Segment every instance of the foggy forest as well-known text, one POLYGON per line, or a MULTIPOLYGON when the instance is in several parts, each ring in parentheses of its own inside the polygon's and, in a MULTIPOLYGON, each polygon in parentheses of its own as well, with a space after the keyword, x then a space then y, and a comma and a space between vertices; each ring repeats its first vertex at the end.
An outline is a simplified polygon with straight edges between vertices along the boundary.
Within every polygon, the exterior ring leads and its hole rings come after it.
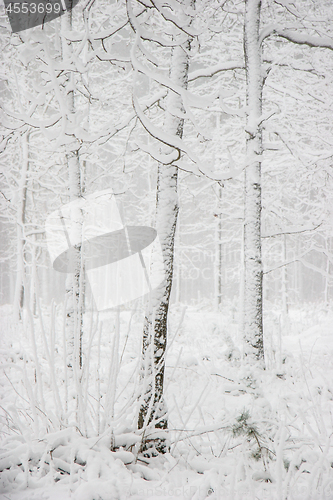
POLYGON ((3 0, 0 5, 0 335, 0 498, 6 500, 333 500, 333 269, 333 5, 331 0, 25 0, 3 0))

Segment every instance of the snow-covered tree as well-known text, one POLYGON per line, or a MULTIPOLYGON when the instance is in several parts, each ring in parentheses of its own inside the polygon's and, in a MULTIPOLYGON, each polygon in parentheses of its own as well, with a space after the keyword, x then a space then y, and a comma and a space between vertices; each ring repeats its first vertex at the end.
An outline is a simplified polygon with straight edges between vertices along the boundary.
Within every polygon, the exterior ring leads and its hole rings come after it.
MULTIPOLYGON (((245 211, 244 230, 245 280, 244 293, 245 329, 244 333, 247 346, 245 352, 249 359, 258 360, 263 364, 264 355, 262 317, 262 268, 261 245, 261 212, 262 208, 261 179, 261 166, 263 155, 263 127, 272 132, 269 120, 270 113, 263 105, 263 87, 265 82, 269 82, 269 74, 272 68, 270 64, 264 61, 263 52, 264 43, 269 46, 265 48, 274 61, 274 51, 273 44, 268 40, 272 35, 276 41, 280 37, 296 44, 327 48, 332 49, 332 39, 328 36, 323 35, 319 36, 312 35, 312 31, 319 27, 315 16, 307 12, 302 14, 293 6, 279 2, 268 2, 264 12, 261 0, 247 0, 245 4, 244 35, 245 66, 247 78, 247 97, 246 106, 247 122, 246 126, 247 142, 247 153, 245 173, 245 211), (265 12, 264 22, 261 20, 265 12), (293 25, 289 24, 292 20, 293 25)), ((267 102, 270 109, 272 103, 267 102)))
MULTIPOLYGON (((142 368, 141 375, 143 391, 138 419, 138 428, 145 429, 150 423, 157 429, 167 429, 167 411, 163 393, 169 303, 173 278, 174 258, 174 245, 178 211, 178 166, 173 163, 180 158, 180 151, 174 145, 183 135, 185 111, 182 98, 181 91, 187 89, 191 36, 186 32, 191 23, 191 18, 185 14, 187 8, 193 8, 193 1, 180 2, 178 12, 170 13, 165 7, 153 5, 157 10, 151 14, 158 17, 159 24, 164 20, 168 37, 163 39, 161 35, 156 36, 156 29, 148 35, 144 26, 134 17, 132 3, 128 1, 128 16, 136 36, 136 42, 132 51, 132 64, 137 73, 146 74, 150 72, 139 61, 136 51, 140 50, 147 58, 150 64, 157 60, 151 58, 144 47, 144 40, 150 40, 161 45, 170 62, 168 80, 172 87, 165 98, 165 113, 163 129, 156 134, 152 121, 147 125, 148 121, 140 108, 135 93, 133 98, 135 110, 141 123, 161 144, 160 153, 156 151, 155 156, 159 157, 157 180, 155 225, 158 232, 163 254, 165 277, 163 281, 151 294, 144 324, 142 352, 142 368), (172 28, 167 25, 172 23, 176 25, 172 28)), ((166 451, 165 435, 158 435, 155 430, 154 435, 145 437, 145 447, 150 448, 154 444, 157 451, 166 451)), ((151 26, 155 25, 153 19, 151 26)))
POLYGON ((261 0, 246 0, 245 5, 244 30, 244 47, 246 78, 246 126, 245 130, 247 135, 246 144, 245 191, 244 240, 244 324, 246 345, 245 355, 260 360, 264 358, 262 311, 262 271, 261 248, 261 159, 263 150, 262 145, 262 105, 263 73, 261 61, 261 53, 259 37, 261 0))

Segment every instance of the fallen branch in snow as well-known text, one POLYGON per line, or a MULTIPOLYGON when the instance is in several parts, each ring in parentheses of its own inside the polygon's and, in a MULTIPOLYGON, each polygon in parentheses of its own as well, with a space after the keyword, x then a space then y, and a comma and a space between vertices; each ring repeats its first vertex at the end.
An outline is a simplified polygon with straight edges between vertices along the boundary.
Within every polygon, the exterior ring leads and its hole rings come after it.
POLYGON ((231 382, 235 383, 235 381, 231 379, 217 373, 212 373, 211 375, 217 376, 225 379, 226 380, 230 381, 231 382))

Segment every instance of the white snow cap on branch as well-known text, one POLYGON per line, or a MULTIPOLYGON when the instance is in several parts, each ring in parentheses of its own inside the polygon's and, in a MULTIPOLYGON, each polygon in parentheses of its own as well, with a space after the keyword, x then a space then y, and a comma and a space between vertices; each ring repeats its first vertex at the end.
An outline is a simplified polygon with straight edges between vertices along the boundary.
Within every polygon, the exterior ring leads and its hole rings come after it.
POLYGON ((315 36, 305 33, 299 33, 299 27, 293 26, 289 27, 284 27, 277 24, 272 24, 263 29, 260 35, 259 42, 260 44, 268 37, 273 34, 277 35, 290 41, 296 44, 307 45, 311 47, 326 48, 333 50, 333 38, 326 36, 315 36))

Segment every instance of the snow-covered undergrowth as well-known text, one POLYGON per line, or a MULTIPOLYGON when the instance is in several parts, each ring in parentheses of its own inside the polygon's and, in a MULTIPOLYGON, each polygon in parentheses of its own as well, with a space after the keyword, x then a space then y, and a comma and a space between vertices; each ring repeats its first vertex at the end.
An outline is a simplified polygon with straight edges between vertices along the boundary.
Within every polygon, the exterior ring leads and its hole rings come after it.
POLYGON ((60 500, 189 499, 197 500, 212 499, 329 500, 333 498, 333 451, 331 446, 333 394, 333 314, 321 307, 290 310, 288 321, 273 310, 267 313, 265 328, 266 336, 267 370, 261 373, 242 365, 237 327, 230 310, 220 314, 205 309, 173 307, 170 320, 165 393, 169 411, 169 427, 170 453, 149 459, 140 453, 141 432, 135 430, 139 402, 138 357, 141 346, 142 315, 125 311, 92 318, 87 314, 83 372, 79 373, 80 391, 74 389, 73 374, 64 359, 63 318, 60 306, 53 306, 51 315, 43 311, 43 326, 38 318, 26 315, 22 324, 13 324, 10 306, 1 308, 1 411, 0 498, 14 500, 60 500))

